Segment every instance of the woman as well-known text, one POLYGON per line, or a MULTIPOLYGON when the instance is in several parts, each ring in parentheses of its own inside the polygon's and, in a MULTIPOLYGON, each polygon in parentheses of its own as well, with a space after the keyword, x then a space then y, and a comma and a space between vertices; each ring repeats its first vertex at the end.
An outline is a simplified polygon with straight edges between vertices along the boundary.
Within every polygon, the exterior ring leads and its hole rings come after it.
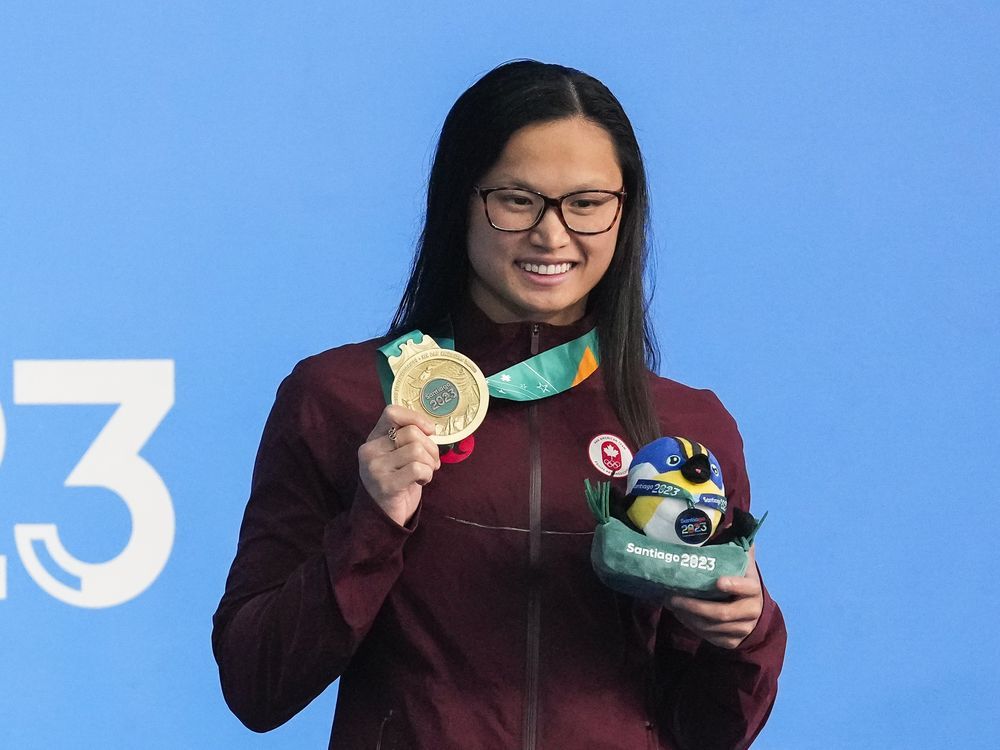
POLYGON ((721 462, 731 504, 748 509, 749 492, 738 430, 715 396, 654 376, 655 358, 643 291, 647 202, 644 170, 633 130, 619 103, 599 81, 573 69, 521 60, 492 70, 458 99, 443 127, 429 183, 426 223, 410 279, 387 338, 333 349, 301 362, 281 386, 262 439, 235 561, 214 624, 213 643, 228 704, 247 726, 261 732, 283 723, 341 676, 330 748, 734 748, 747 746, 762 726, 774 700, 785 640, 783 620, 752 565, 745 578, 720 580, 729 601, 711 602, 675 597, 661 605, 617 595, 597 580, 588 561, 593 522, 582 496, 583 479, 623 475, 629 451, 664 433, 690 436, 711 447, 721 462), (494 399, 474 436, 445 451, 429 438, 435 427, 424 415, 384 403, 376 368, 377 347, 411 329, 454 337, 455 346, 489 376, 596 330, 602 364, 556 395, 523 401, 494 399))

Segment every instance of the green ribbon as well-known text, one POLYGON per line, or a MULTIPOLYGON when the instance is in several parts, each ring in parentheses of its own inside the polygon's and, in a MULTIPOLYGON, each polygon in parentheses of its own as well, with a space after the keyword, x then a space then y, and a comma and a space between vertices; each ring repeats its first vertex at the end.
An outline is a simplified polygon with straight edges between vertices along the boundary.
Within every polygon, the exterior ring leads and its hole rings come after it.
POLYGON ((580 382, 593 372, 581 373, 581 365, 586 361, 588 348, 593 357, 594 369, 599 362, 598 342, 596 329, 592 329, 585 334, 573 340, 533 356, 486 378, 490 396, 515 401, 530 401, 548 397, 569 390, 576 382, 580 382))
MULTIPOLYGON (((600 358, 596 328, 592 329, 585 334, 573 340, 533 356, 486 378, 488 389, 491 397, 516 401, 531 401, 549 397, 568 390, 591 374, 599 364, 600 358)), ((389 404, 393 377, 392 372, 388 364, 388 358, 400 356, 402 344, 409 341, 420 343, 425 336, 421 331, 415 330, 396 338, 378 349, 381 355, 377 359, 377 368, 385 401, 389 404)), ((454 349, 454 340, 449 335, 434 339, 441 348, 454 349)))

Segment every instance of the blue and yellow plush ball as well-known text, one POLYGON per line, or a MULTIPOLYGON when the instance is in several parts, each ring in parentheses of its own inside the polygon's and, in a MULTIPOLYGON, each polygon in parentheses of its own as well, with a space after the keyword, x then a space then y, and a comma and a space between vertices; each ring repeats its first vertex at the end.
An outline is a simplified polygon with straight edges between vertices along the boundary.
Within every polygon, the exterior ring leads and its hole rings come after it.
POLYGON ((715 456, 701 444, 681 437, 663 437, 645 446, 637 452, 630 466, 627 481, 627 494, 631 502, 627 511, 628 519, 649 537, 662 541, 697 546, 706 543, 719 528, 727 508, 722 473, 715 456))

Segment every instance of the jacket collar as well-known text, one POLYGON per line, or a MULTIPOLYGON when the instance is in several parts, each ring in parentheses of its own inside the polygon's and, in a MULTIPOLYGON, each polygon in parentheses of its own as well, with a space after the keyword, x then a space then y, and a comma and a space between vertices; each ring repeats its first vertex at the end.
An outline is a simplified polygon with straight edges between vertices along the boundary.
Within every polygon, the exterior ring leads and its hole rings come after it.
POLYGON ((567 325, 557 325, 529 322, 495 323, 468 297, 456 310, 452 317, 456 349, 472 359, 488 375, 532 356, 531 345, 533 328, 538 327, 538 351, 541 352, 574 339, 588 332, 595 324, 595 316, 590 312, 579 320, 567 325))

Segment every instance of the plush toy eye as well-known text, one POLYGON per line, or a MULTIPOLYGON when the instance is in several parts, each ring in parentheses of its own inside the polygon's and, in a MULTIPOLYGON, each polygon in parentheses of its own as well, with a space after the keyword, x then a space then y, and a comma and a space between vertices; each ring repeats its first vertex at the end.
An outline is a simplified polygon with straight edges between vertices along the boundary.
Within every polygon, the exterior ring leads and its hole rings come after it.
POLYGON ((675 455, 672 455, 668 457, 666 462, 668 466, 677 466, 681 460, 679 456, 675 455))
POLYGON ((713 464, 711 466, 711 470, 714 475, 718 476, 720 473, 720 471, 717 465, 713 464))

